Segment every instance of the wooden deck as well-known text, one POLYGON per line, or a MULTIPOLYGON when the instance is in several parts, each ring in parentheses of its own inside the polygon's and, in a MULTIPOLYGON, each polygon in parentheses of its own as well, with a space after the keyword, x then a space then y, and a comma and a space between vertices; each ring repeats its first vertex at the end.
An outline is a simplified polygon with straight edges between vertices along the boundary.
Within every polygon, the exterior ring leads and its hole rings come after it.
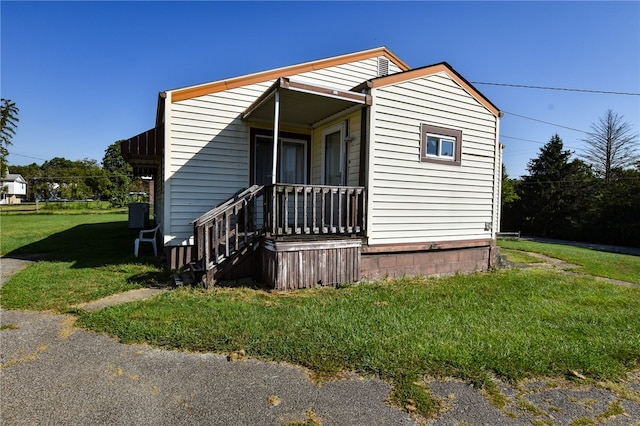
POLYGON ((254 277, 263 279, 275 288, 285 289, 327 285, 358 280, 360 272, 360 241, 358 237, 365 228, 365 193, 362 187, 275 184, 267 186, 255 185, 236 194, 228 200, 203 215, 194 222, 195 256, 195 267, 205 272, 205 284, 212 285, 232 265, 244 263, 240 256, 255 256, 254 251, 260 246, 259 261, 252 261, 254 277))

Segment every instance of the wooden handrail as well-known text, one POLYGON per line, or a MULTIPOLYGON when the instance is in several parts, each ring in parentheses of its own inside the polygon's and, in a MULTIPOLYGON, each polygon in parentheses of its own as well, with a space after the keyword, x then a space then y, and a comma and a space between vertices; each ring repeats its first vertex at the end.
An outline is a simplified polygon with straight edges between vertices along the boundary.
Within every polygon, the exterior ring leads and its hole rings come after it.
POLYGON ((193 222, 197 261, 205 270, 209 270, 229 257, 234 253, 239 251, 250 244, 262 231, 256 224, 255 215, 255 200, 264 193, 264 186, 255 185, 235 194, 230 198, 207 212, 193 222))

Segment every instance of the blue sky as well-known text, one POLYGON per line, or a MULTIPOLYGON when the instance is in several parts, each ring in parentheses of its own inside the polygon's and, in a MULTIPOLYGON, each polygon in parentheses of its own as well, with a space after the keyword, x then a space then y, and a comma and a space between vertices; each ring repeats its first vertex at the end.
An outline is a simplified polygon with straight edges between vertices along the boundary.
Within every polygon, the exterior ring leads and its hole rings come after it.
MULTIPOLYGON (((107 145, 154 127, 157 92, 382 46, 386 46, 413 68, 446 61, 471 82, 486 82, 640 93, 640 2, 204 2, 18 2, 0 1, 1 25, 1 95, 14 101, 20 109, 18 131, 10 148, 9 164, 22 165, 62 157, 74 160, 89 158, 101 161, 107 145)), ((538 120, 585 131, 609 108, 625 117, 637 133, 640 129, 640 96, 632 96, 528 89, 477 84, 477 88, 505 113, 501 126, 501 142, 506 146, 503 159, 512 178, 526 173, 526 162, 538 155, 539 148, 558 132, 566 147, 579 153, 585 133, 532 120, 538 120)))

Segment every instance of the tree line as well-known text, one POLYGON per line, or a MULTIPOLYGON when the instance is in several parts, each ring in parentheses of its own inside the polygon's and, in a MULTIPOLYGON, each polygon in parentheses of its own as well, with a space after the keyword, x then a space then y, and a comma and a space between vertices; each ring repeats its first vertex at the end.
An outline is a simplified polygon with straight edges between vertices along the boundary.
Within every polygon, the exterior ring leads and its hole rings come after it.
POLYGON ((24 166, 11 166, 11 172, 21 174, 27 182, 27 200, 85 200, 89 199, 110 201, 114 207, 122 207, 130 201, 129 192, 144 192, 148 186, 139 178, 133 179, 131 166, 124 161, 120 149, 120 140, 110 145, 106 150, 101 164, 92 159, 86 159, 73 161, 60 157, 56 157, 39 165, 35 163, 24 166))
MULTIPOLYGON (((60 157, 56 157, 39 165, 35 163, 24 166, 11 166, 11 173, 22 175, 27 182, 27 200, 55 200, 59 199, 82 200, 90 199, 108 201, 115 207, 125 206, 129 201, 129 192, 145 192, 146 186, 140 178, 132 178, 132 167, 122 158, 119 140, 107 147, 101 164, 92 159, 86 159, 74 161, 60 157)), ((7 159, 13 136, 16 135, 19 109, 15 103, 9 99, 1 98, 0 103, 0 176, 6 176, 8 169, 7 159)), ((1 187, 0 191, 4 192, 7 187, 1 187)))
POLYGON ((510 179, 503 166, 503 174, 501 230, 506 231, 520 231, 523 235, 633 246, 640 246, 640 161, 638 135, 633 132, 631 127, 620 115, 608 110, 601 119, 593 125, 588 137, 584 139, 586 148, 579 158, 574 157, 574 153, 564 149, 562 139, 556 134, 541 148, 537 157, 530 160, 527 166, 528 174, 520 179, 510 179))

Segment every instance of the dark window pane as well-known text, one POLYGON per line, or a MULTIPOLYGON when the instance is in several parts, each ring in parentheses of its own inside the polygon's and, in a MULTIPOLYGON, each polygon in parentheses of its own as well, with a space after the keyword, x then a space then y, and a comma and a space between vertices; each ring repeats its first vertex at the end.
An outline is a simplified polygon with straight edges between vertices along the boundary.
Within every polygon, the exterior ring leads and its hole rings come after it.
POLYGON ((438 139, 433 137, 428 137, 427 140, 426 154, 429 155, 438 155, 438 139))

